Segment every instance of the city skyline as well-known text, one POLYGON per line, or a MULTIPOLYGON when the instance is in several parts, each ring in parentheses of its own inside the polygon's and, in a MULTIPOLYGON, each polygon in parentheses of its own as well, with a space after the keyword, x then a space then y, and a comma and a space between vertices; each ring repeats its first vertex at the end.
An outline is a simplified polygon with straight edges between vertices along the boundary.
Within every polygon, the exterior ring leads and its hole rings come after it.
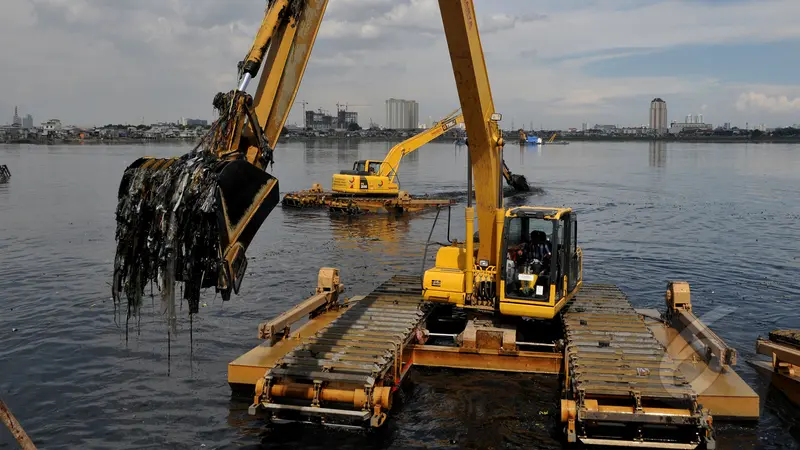
MULTIPOLYGON (((621 2, 547 2, 538 0, 475 3, 497 111, 503 114, 505 122, 541 124, 545 128, 565 128, 587 123, 642 124, 642 105, 657 97, 664 98, 679 117, 691 112, 735 123, 768 123, 776 126, 796 123, 800 114, 800 84, 792 78, 800 63, 789 56, 800 48, 800 31, 792 21, 800 3, 792 1, 621 2)), ((148 0, 131 4, 85 0, 76 3, 9 0, 0 19, 0 39, 18 44, 3 48, 4 71, 0 75, 0 112, 24 103, 40 118, 58 117, 76 124, 130 123, 167 121, 182 115, 212 119, 212 96, 235 87, 236 64, 249 48, 264 7, 260 2, 233 0, 224 4, 205 0, 164 2, 148 0), (44 66, 40 54, 48 53, 44 66)), ((419 117, 441 117, 459 105, 435 0, 375 0, 358 4, 353 0, 331 0, 298 97, 318 105, 333 105, 342 100, 373 107, 356 109, 365 124, 371 121, 384 125, 383 101, 391 96, 421 100, 419 117)), ((303 123, 302 106, 295 105, 287 123, 303 123)))

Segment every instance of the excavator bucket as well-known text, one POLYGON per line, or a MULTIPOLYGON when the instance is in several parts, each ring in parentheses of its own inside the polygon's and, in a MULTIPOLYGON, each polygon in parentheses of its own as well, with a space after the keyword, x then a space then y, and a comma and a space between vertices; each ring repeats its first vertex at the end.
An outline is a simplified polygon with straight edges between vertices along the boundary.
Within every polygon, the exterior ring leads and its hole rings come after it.
POLYGON ((526 192, 530 191, 530 187, 525 176, 520 174, 516 174, 512 173, 504 161, 502 161, 502 173, 508 185, 517 191, 522 192, 526 192))
POLYGON ((515 190, 520 191, 529 191, 530 187, 525 176, 518 174, 512 174, 509 183, 515 190))
POLYGON ((237 294, 247 267, 245 251, 263 222, 279 201, 278 180, 263 169, 271 160, 271 152, 265 151, 260 157, 247 159, 242 151, 225 151, 230 148, 239 149, 240 138, 245 148, 262 148, 263 136, 258 133, 251 137, 242 137, 240 126, 249 114, 252 120, 249 98, 244 94, 232 94, 220 99, 224 105, 235 105, 224 111, 209 133, 192 152, 177 158, 139 158, 124 171, 118 194, 116 241, 117 245, 112 292, 115 302, 124 294, 128 301, 128 316, 135 314, 147 284, 156 284, 161 288, 165 312, 174 312, 174 283, 183 282, 183 298, 188 301, 190 313, 197 313, 201 289, 215 287, 227 301, 233 291, 237 294))

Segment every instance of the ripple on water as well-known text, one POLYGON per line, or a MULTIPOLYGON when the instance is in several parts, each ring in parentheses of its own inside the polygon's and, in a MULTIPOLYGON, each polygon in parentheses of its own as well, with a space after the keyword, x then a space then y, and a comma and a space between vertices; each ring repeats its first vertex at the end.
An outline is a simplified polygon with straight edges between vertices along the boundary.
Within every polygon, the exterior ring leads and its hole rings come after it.
MULTIPOLYGON (((366 292, 396 272, 419 273, 422 251, 436 213, 407 218, 341 219, 324 213, 275 208, 248 251, 250 262, 240 295, 227 302, 207 292, 201 300, 201 312, 190 326, 183 308, 177 332, 169 341, 157 298, 144 298, 141 315, 125 326, 124 314, 115 321, 109 288, 114 247, 114 211, 119 177, 128 163, 141 155, 167 156, 183 154, 186 146, 55 147, 0 146, 0 160, 13 166, 14 179, 0 188, 0 292, 0 393, 41 448, 226 448, 235 446, 249 448, 560 448, 561 434, 557 420, 558 380, 552 377, 425 369, 412 371, 385 430, 358 433, 265 424, 247 415, 248 400, 232 399, 226 381, 226 363, 256 345, 256 326, 312 293, 320 266, 339 267, 349 295, 366 292)), ((661 307, 667 279, 689 280, 698 314, 715 314, 714 330, 741 352, 739 372, 748 383, 765 391, 763 417, 757 427, 718 424, 719 448, 798 448, 798 411, 766 387, 743 360, 752 357, 755 337, 774 328, 799 326, 797 220, 800 216, 800 174, 787 168, 799 166, 800 154, 792 147, 763 145, 756 153, 743 147, 666 145, 664 163, 654 164, 648 145, 574 143, 556 151, 506 151, 506 162, 543 191, 507 197, 507 205, 542 204, 572 206, 578 213, 586 280, 618 283, 638 307, 661 307)), ((305 189, 361 157, 381 157, 388 147, 380 142, 341 147, 331 143, 290 143, 279 147, 275 171, 284 192, 305 189)), ((452 210, 451 236, 463 237, 466 153, 446 144, 431 144, 404 168, 403 189, 456 199, 460 204, 452 210)), ((432 238, 443 242, 448 225, 443 213, 432 238)), ((0 433, 0 448, 12 447, 7 434, 0 433)))

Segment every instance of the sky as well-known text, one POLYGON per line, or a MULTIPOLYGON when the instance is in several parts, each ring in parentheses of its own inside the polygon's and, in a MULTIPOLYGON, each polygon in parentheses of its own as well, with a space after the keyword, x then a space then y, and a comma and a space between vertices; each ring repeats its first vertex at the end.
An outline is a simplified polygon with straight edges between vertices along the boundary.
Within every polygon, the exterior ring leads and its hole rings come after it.
MULTIPOLYGON (((657 96, 667 102, 669 120, 682 121, 687 114, 703 114, 706 122, 777 126, 800 124, 800 28, 796 23, 800 10, 799 0, 476 0, 477 16, 497 113, 503 113, 502 127, 580 128, 582 123, 634 126, 648 123, 649 102, 657 96)), ((32 113, 36 123, 52 118, 82 126, 112 123, 173 122, 182 117, 213 119, 212 100, 216 93, 236 86, 236 64, 249 49, 265 8, 264 0, 4 0, 0 22, 0 123, 10 122, 16 104, 22 115, 32 113)), ((331 0, 296 100, 308 102, 307 108, 335 111, 337 103, 353 105, 362 125, 385 123, 385 99, 392 97, 418 100, 421 123, 436 120, 459 106, 437 0, 331 0)), ((287 123, 302 124, 302 104, 295 104, 287 123)))

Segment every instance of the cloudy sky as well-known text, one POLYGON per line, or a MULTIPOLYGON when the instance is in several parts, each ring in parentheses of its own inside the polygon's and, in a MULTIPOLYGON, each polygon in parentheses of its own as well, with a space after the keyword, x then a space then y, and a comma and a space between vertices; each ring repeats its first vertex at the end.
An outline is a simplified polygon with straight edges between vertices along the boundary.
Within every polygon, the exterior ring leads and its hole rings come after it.
MULTIPOLYGON (((788 125, 800 122, 800 0, 767 0, 475 0, 497 112, 504 113, 503 126, 580 127, 580 123, 632 125, 647 123, 649 102, 654 96, 667 100, 670 120, 682 120, 687 113, 703 114, 708 123, 788 125)), ((3 0, 0 27, 0 123, 10 122, 14 104, 40 121, 53 117, 77 125, 176 121, 181 116, 212 119, 211 101, 215 93, 235 86, 236 64, 247 51, 264 11, 264 0, 3 0)), ((309 102, 308 107, 335 111, 337 102, 353 104, 362 124, 385 122, 385 99, 391 97, 414 99, 420 103, 420 120, 434 119, 456 108, 458 101, 436 0, 331 0, 297 99, 309 102)), ((288 123, 302 123, 302 105, 296 104, 288 123)))

